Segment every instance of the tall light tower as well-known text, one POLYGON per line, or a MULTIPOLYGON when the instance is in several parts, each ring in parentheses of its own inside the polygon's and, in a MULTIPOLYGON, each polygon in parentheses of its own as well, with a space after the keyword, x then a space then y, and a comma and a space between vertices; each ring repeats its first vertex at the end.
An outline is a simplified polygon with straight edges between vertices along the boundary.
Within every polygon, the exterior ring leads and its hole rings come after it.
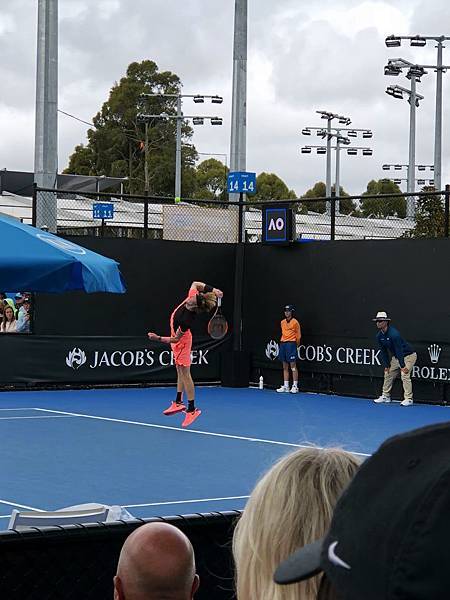
MULTIPOLYGON (((232 109, 231 126, 230 159, 230 171, 246 171, 246 120, 247 96, 247 0, 235 0, 234 40, 233 59, 232 109)), ((229 194, 230 200, 238 200, 239 194, 229 194)))
MULTIPOLYGON (((40 187, 56 189, 58 165, 58 130, 57 126, 58 94, 58 0, 39 0, 38 5, 37 62, 36 89, 35 149, 34 170, 34 181, 40 187)), ((57 231, 57 203, 56 194, 47 193, 39 195, 36 201, 36 227, 46 226, 52 233, 57 231)))
MULTIPOLYGON (((147 93, 142 93, 140 99, 159 97, 162 98, 170 98, 176 100, 176 115, 170 115, 166 113, 158 114, 139 114, 138 119, 146 123, 145 136, 146 149, 148 146, 148 122, 153 119, 176 119, 176 151, 175 174, 175 202, 181 202, 182 152, 182 124, 183 120, 192 120, 194 125, 203 125, 205 119, 209 119, 212 125, 222 125, 222 118, 214 116, 203 116, 199 115, 185 116, 182 111, 182 98, 192 98, 195 104, 204 103, 205 98, 209 98, 213 104, 222 104, 223 98, 217 95, 183 94, 147 93)), ((145 163, 148 171, 148 158, 146 154, 145 163)), ((148 178, 146 175, 146 188, 148 188, 148 178)))
MULTIPOLYGON (((406 93, 410 106, 409 157, 408 180, 407 192, 412 194, 415 190, 415 149, 416 127, 416 109, 419 105, 419 101, 424 97, 416 92, 416 83, 420 81, 422 76, 428 72, 425 69, 422 65, 414 65, 403 59, 390 59, 384 69, 385 75, 390 75, 397 76, 401 72, 403 68, 408 68, 407 77, 411 83, 411 88, 407 89, 397 85, 387 87, 386 93, 395 98, 402 99, 406 93)), ((415 212, 415 198, 410 196, 407 200, 407 218, 414 218, 415 212)))
POLYGON ((424 36, 420 35, 410 36, 401 36, 391 35, 385 38, 385 43, 388 48, 400 47, 403 40, 408 40, 411 47, 422 47, 426 46, 428 41, 432 42, 436 42, 437 54, 437 65, 427 65, 426 68, 434 69, 436 73, 436 97, 435 120, 435 141, 434 148, 435 186, 437 190, 441 191, 442 183, 441 184, 442 166, 442 74, 448 70, 448 66, 443 65, 443 50, 445 41, 450 40, 449 36, 440 35, 436 36, 424 36))

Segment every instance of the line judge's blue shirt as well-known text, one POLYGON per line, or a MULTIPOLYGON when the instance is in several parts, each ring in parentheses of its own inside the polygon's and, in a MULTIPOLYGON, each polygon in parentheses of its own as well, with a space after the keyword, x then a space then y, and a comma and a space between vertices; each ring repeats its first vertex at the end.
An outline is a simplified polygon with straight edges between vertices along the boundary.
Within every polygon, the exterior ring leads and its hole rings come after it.
POLYGON ((391 325, 390 325, 385 332, 379 331, 376 337, 381 351, 382 362, 387 369, 390 365, 390 357, 389 353, 397 358, 401 368, 405 367, 404 357, 414 352, 411 346, 401 336, 398 330, 391 325))

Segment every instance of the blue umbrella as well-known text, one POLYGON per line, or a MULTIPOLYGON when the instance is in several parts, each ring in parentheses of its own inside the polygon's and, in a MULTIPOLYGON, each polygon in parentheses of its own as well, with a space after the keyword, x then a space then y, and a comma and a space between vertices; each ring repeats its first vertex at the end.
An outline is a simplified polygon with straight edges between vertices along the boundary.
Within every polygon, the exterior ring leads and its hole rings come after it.
POLYGON ((101 292, 124 293, 126 289, 117 262, 50 233, 22 223, 16 219, 0 214, 0 289, 23 290, 34 292, 62 292, 74 290, 83 290, 88 293, 101 292))

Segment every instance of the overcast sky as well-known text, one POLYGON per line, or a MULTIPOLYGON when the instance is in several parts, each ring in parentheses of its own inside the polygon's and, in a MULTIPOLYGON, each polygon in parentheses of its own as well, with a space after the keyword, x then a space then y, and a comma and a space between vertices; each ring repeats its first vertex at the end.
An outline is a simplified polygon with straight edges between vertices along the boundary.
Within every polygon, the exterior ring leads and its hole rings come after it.
MULTIPOLYGON (((383 76, 383 67, 389 58, 399 57, 421 64, 436 64, 436 50, 431 42, 424 48, 386 48, 384 40, 387 35, 450 35, 450 3, 440 0, 396 0, 376 1, 338 0, 314 2, 302 0, 248 0, 249 25, 248 32, 247 171, 274 172, 300 195, 318 181, 325 181, 325 156, 300 155, 300 146, 318 141, 301 135, 303 126, 322 126, 315 110, 326 110, 350 116, 354 127, 373 129, 374 140, 361 140, 358 145, 370 144, 374 151, 373 157, 341 155, 341 184, 350 194, 362 193, 369 180, 382 178, 382 163, 408 163, 409 103, 391 98, 385 92, 386 86, 394 83, 408 88, 409 82, 403 75, 397 78, 383 76)), ((187 98, 183 107, 185 114, 200 112, 224 117, 223 127, 196 127, 193 140, 203 159, 216 153, 229 160, 231 107, 234 0, 59 0, 59 108, 89 122, 108 97, 111 86, 123 76, 129 62, 153 59, 161 70, 170 70, 181 78, 184 93, 218 94, 224 96, 224 105, 195 105, 187 98)), ((33 171, 37 8, 37 0, 4 0, 0 14, 0 168, 33 171)), ((425 98, 417 112, 416 163, 433 164, 436 75, 431 69, 418 86, 418 90, 425 98)), ((75 146, 86 141, 87 126, 60 113, 59 118, 59 170, 64 169, 75 146)), ((450 70, 443 78, 444 107, 443 118, 443 184, 450 181, 448 137, 450 133, 450 70)), ((450 64, 450 40, 444 52, 444 64, 450 64)))

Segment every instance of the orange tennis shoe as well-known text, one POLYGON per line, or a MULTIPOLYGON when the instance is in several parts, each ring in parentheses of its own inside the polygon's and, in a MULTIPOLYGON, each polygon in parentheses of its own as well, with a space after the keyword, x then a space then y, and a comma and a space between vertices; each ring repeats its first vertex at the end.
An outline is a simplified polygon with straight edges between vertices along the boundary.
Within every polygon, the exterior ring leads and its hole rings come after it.
POLYGON ((182 403, 177 403, 173 401, 170 406, 170 407, 163 411, 164 416, 165 415, 170 415, 185 411, 186 410, 186 406, 182 403))
POLYGON ((193 423, 201 414, 201 410, 197 408, 195 410, 190 412, 186 412, 186 415, 184 420, 182 424, 182 427, 186 427, 193 423))

